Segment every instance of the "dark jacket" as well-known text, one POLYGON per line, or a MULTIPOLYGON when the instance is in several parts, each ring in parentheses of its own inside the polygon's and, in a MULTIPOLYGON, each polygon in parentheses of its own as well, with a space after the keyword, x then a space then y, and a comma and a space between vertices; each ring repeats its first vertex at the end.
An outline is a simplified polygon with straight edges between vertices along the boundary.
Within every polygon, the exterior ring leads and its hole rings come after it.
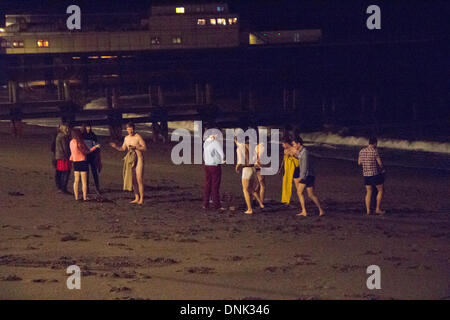
POLYGON ((69 160, 70 156, 69 137, 63 133, 59 132, 56 138, 55 145, 55 159, 58 160, 69 160))

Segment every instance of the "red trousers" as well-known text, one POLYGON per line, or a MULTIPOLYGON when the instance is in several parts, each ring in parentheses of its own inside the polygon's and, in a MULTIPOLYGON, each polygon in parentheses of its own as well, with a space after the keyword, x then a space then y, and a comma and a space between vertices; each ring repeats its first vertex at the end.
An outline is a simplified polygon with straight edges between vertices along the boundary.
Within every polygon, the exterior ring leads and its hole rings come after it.
POLYGON ((210 196, 212 197, 214 209, 218 209, 221 207, 219 191, 221 180, 221 169, 220 165, 216 166, 209 166, 205 165, 205 181, 204 185, 203 204, 204 207, 207 208, 209 207, 209 202, 210 196))

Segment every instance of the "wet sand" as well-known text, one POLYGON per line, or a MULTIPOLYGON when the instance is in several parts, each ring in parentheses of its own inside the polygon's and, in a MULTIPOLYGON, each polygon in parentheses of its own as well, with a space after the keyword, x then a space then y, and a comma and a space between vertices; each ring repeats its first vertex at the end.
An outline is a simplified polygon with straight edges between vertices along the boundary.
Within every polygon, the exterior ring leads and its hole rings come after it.
POLYGON ((311 217, 303 218, 294 215, 299 211, 298 199, 294 196, 290 209, 279 204, 281 176, 267 177, 267 208, 250 216, 244 215, 244 203, 239 178, 232 166, 224 166, 221 191, 230 199, 228 205, 237 207, 235 211, 205 213, 201 208, 203 168, 197 165, 174 166, 170 160, 170 146, 150 143, 146 158, 146 203, 142 206, 128 204, 134 195, 121 190, 122 159, 124 155, 107 146, 107 139, 101 136, 103 169, 100 175, 105 201, 76 202, 73 197, 56 193, 51 163, 50 134, 53 129, 26 126, 24 138, 15 139, 8 135, 8 125, 0 124, 0 299, 450 299, 450 228, 449 174, 441 171, 388 167, 385 202, 386 216, 365 217, 363 203, 364 190, 359 168, 352 162, 317 158, 317 192, 327 210, 327 216, 319 218, 313 204, 308 202, 311 217), (68 290, 66 268, 74 263, 82 269, 81 290, 68 290), (368 290, 366 268, 374 264, 381 267, 381 290, 368 290))

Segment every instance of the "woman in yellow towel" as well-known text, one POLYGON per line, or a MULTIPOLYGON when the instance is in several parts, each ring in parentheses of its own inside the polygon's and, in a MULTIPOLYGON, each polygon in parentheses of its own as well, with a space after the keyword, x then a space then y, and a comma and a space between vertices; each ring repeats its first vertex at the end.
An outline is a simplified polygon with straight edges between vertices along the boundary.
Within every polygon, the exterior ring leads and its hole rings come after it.
POLYGON ((297 157, 291 156, 288 152, 289 149, 292 148, 292 140, 289 136, 283 137, 282 145, 284 152, 284 156, 282 164, 280 171, 283 170, 284 172, 283 176, 282 189, 282 198, 281 202, 289 205, 291 198, 292 192, 293 176, 295 168, 299 166, 299 161, 297 157))

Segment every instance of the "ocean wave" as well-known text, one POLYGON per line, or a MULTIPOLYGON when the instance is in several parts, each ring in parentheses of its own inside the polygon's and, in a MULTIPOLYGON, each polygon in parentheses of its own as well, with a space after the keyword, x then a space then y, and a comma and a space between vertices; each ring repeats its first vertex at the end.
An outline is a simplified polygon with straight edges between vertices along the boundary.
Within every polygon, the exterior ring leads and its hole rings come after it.
MULTIPOLYGON (((378 147, 383 148, 411 151, 422 151, 438 153, 450 154, 450 143, 446 143, 429 141, 413 141, 394 139, 378 138, 378 147)), ((366 146, 368 143, 368 139, 364 137, 346 136, 342 136, 333 133, 319 132, 315 132, 311 133, 300 134, 304 140, 309 142, 333 146, 337 145, 352 146, 366 146)))

